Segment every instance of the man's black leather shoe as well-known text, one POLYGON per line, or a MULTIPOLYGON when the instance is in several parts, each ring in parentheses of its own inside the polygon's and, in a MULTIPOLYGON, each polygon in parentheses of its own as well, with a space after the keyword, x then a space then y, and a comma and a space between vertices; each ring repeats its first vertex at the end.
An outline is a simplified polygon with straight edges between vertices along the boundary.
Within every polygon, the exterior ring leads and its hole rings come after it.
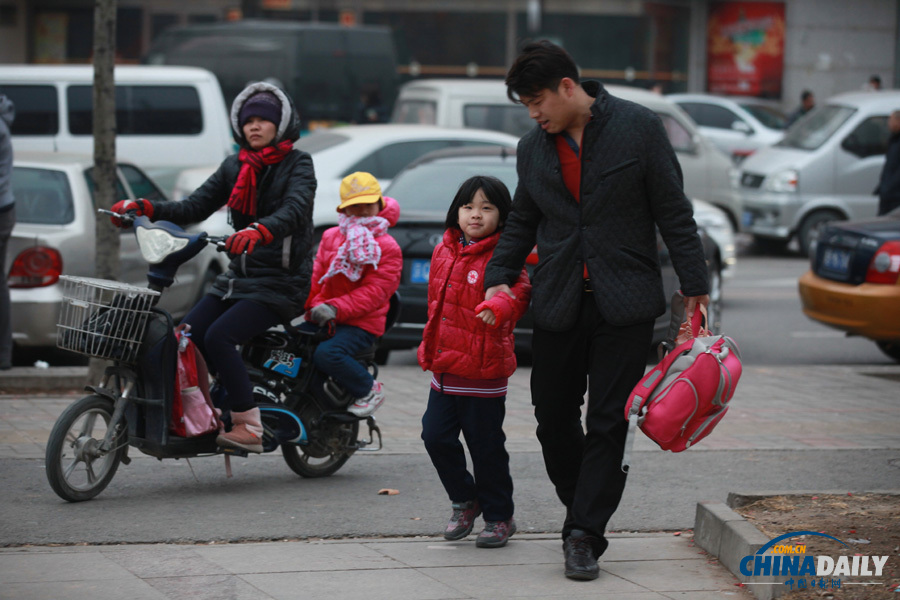
POLYGON ((592 580, 599 578, 599 566, 593 552, 593 542, 598 541, 594 537, 581 530, 572 530, 563 543, 565 559, 565 576, 571 579, 580 580, 592 580))

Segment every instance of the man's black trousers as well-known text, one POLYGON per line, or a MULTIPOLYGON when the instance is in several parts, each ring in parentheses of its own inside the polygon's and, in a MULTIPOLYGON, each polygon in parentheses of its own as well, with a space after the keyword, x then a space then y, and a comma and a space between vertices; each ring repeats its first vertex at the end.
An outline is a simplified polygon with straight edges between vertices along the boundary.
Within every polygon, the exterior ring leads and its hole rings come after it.
POLYGON ((629 393, 644 374, 652 339, 654 320, 627 326, 614 326, 602 320, 591 292, 584 292, 578 321, 572 329, 562 332, 548 331, 535 326, 533 336, 533 366, 531 380, 532 399, 537 423, 537 436, 541 444, 546 469, 559 497, 568 510, 562 533, 564 540, 573 529, 579 529, 595 537, 594 554, 599 557, 609 545, 604 536, 607 524, 621 500, 626 480, 621 464, 627 430, 624 409, 629 393), (584 428, 581 420, 584 395, 587 390, 589 394, 584 428))

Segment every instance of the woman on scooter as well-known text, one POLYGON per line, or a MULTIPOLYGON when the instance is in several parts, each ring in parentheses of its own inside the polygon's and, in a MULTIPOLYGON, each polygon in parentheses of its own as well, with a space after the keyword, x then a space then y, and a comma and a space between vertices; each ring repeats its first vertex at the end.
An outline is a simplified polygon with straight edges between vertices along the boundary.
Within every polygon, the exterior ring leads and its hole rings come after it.
POLYGON ((231 109, 232 133, 241 151, 225 159, 216 172, 190 196, 181 202, 153 202, 143 199, 121 201, 111 208, 116 212, 134 211, 153 220, 166 220, 182 225, 200 222, 227 203, 231 222, 237 232, 226 240, 226 248, 233 257, 228 272, 218 276, 211 290, 184 318, 212 373, 217 374, 226 394, 220 408, 231 413, 232 429, 216 438, 221 446, 262 453, 262 423, 252 395, 252 387, 238 347, 270 328, 300 315, 310 288, 312 265, 312 213, 316 182, 310 154, 292 148, 300 133, 300 120, 291 100, 283 91, 267 83, 259 82, 248 85, 235 99, 231 109))

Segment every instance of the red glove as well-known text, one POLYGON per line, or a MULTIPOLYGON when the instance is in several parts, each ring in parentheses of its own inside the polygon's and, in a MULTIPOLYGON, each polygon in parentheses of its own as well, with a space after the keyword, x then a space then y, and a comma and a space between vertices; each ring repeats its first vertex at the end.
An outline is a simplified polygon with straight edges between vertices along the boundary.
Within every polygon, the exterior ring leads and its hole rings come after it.
MULTIPOLYGON (((118 202, 111 207, 111 211, 121 214, 132 211, 138 216, 146 216, 152 220, 152 216, 154 211, 153 205, 150 201, 143 199, 137 199, 135 200, 122 200, 118 202)), ((117 227, 124 227, 121 219, 114 217, 110 217, 113 225, 117 227)))
POLYGON ((232 254, 250 254, 254 251, 256 244, 261 242, 263 246, 269 243, 275 238, 265 226, 259 223, 253 223, 246 228, 233 234, 226 240, 225 245, 227 251, 232 254))

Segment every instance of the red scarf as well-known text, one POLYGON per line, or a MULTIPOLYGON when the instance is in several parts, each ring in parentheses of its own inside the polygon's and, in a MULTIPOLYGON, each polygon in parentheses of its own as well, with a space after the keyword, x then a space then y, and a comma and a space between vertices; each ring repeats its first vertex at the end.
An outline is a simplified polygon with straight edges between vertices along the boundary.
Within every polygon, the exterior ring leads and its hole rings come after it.
POLYGON ((263 166, 276 164, 282 161, 293 149, 293 141, 285 140, 274 146, 268 146, 259 151, 255 151, 242 148, 239 153, 238 158, 242 164, 234 187, 227 203, 229 207, 246 215, 255 216, 257 208, 257 178, 263 166))

